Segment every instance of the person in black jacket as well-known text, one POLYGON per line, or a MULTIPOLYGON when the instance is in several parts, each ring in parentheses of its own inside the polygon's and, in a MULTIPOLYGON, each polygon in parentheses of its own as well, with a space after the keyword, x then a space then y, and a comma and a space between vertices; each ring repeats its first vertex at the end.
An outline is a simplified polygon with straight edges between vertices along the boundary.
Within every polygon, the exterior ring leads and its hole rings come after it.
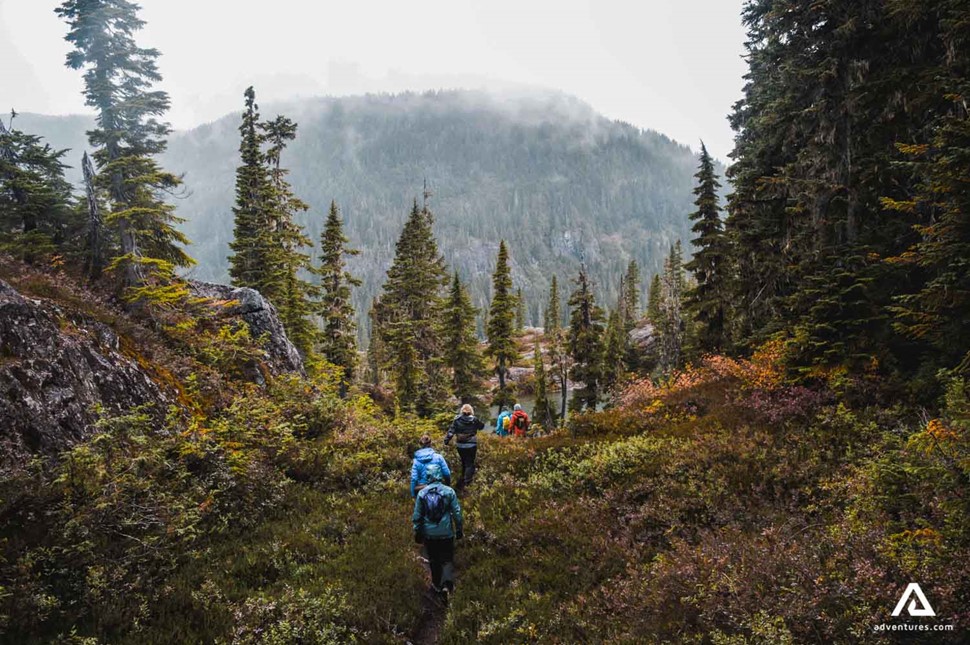
POLYGON ((473 407, 467 403, 461 407, 461 414, 453 421, 448 430, 444 442, 447 446, 453 437, 456 439, 456 444, 462 467, 462 472, 457 487, 462 488, 472 483, 476 470, 477 432, 484 428, 484 423, 475 417, 473 407))

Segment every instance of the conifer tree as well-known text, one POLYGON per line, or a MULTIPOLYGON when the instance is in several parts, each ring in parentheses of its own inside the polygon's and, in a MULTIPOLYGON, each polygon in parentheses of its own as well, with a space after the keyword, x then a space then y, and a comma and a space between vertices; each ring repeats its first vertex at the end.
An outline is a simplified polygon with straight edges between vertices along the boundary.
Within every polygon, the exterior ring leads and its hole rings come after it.
POLYGON ((621 295, 620 310, 622 314, 622 323, 626 332, 630 332, 636 325, 640 316, 640 273, 639 266, 636 260, 630 260, 622 282, 621 295))
POLYGON ((444 308, 444 331, 445 363, 451 372, 452 393, 462 403, 478 403, 486 370, 475 331, 475 321, 479 311, 472 304, 469 296, 456 271, 453 278, 450 294, 444 308))
POLYGON ((624 323, 620 314, 617 310, 612 310, 609 315, 605 333, 606 338, 605 343, 603 365, 603 392, 612 392, 622 379, 625 369, 625 362, 627 355, 627 333, 624 329, 624 323))
POLYGON ((347 271, 345 257, 358 255, 359 251, 347 247, 349 240, 343 232, 343 225, 336 202, 332 201, 320 241, 321 249, 321 266, 316 270, 320 278, 320 299, 315 308, 317 314, 322 321, 322 329, 319 335, 318 351, 327 361, 342 368, 343 374, 341 391, 345 393, 347 384, 351 383, 358 360, 357 352, 355 312, 351 298, 353 286, 360 286, 360 281, 347 271))
POLYGON ((686 307, 689 314, 699 325, 697 342, 700 349, 706 352, 718 352, 724 347, 725 319, 725 296, 726 248, 717 191, 720 187, 715 174, 713 160, 702 142, 699 167, 696 177, 698 183, 694 191, 697 210, 689 216, 694 223, 692 231, 698 235, 692 242, 697 249, 692 260, 686 266, 686 270, 693 272, 697 285, 686 294, 686 307))
POLYGON ((561 316, 561 305, 557 279, 554 274, 551 281, 549 296, 549 301, 545 312, 544 321, 544 331, 547 336, 551 336, 557 332, 562 327, 561 316))
POLYGON ((646 316, 652 325, 658 326, 661 319, 661 310, 662 286, 660 274, 654 274, 649 289, 646 316))
POLYGON ((233 240, 230 244, 229 271, 233 285, 261 290, 266 286, 272 234, 270 215, 271 188, 264 154, 262 150, 263 137, 259 130, 260 116, 253 86, 245 90, 245 108, 239 130, 241 136, 240 147, 241 163, 236 172, 236 201, 233 210, 235 223, 233 240))
POLYGON ((548 378, 545 367, 539 336, 536 335, 534 341, 534 354, 533 358, 535 390, 535 402, 532 414, 532 421, 546 428, 554 427, 556 419, 555 411, 549 398, 548 391, 548 378))
POLYGON ((515 297, 516 304, 515 315, 515 322, 516 330, 519 332, 523 331, 526 325, 526 311, 525 302, 522 289, 518 287, 515 297))
POLYGON ((368 314, 370 325, 370 334, 367 355, 367 380, 373 387, 380 387, 384 381, 384 367, 387 362, 382 340, 383 336, 379 327, 378 314, 379 306, 376 296, 372 301, 368 314))
POLYGON ((276 305, 289 338, 305 357, 312 353, 318 334, 311 318, 313 308, 310 301, 317 293, 317 289, 299 274, 311 270, 310 257, 302 249, 313 245, 295 220, 297 214, 308 210, 308 205, 294 195, 286 177, 289 171, 281 166, 282 154, 289 142, 295 139, 297 125, 288 118, 278 115, 274 120, 258 124, 263 133, 263 139, 268 145, 265 157, 268 167, 269 192, 266 206, 269 219, 269 241, 265 268, 260 291, 276 305))
POLYGON ((515 297, 512 292, 512 282, 507 248, 503 239, 500 243, 496 266, 492 279, 493 295, 488 318, 486 355, 494 361, 494 369, 498 379, 498 390, 493 400, 495 405, 507 405, 512 398, 507 389, 506 379, 509 367, 518 359, 518 349, 515 340, 515 297))
POLYGON ((40 138, 13 128, 14 112, 9 129, 0 119, 0 248, 28 262, 56 253, 64 243, 71 213, 69 206, 71 197, 70 185, 63 177, 64 166, 62 160, 66 151, 54 150, 40 138))
POLYGON ((683 272, 681 246, 679 241, 671 249, 670 254, 665 262, 660 292, 659 313, 660 365, 662 373, 667 374, 680 366, 685 330, 682 312, 682 302, 685 282, 683 272))
POLYGON ((96 110, 96 128, 88 133, 98 168, 98 183, 107 193, 111 204, 104 223, 118 239, 119 255, 113 258, 109 268, 120 271, 123 287, 136 288, 128 294, 133 300, 151 299, 158 301, 183 295, 184 289, 173 283, 175 268, 189 266, 193 260, 179 247, 189 242, 176 227, 182 220, 174 215, 174 206, 164 199, 181 184, 180 177, 161 169, 155 159, 164 151, 170 127, 159 118, 169 109, 169 98, 166 92, 152 88, 162 79, 157 66, 158 50, 138 47, 133 36, 145 23, 137 17, 139 6, 126 0, 66 0, 54 11, 70 25, 67 40, 75 47, 67 56, 67 67, 84 70, 85 102, 96 110))
POLYGON ((568 340, 569 350, 573 362, 572 377, 583 384, 583 388, 576 388, 571 403, 571 409, 578 411, 587 410, 595 410, 600 400, 601 389, 603 384, 603 310, 597 306, 585 266, 583 264, 575 282, 576 288, 569 301, 571 312, 568 340))
POLYGON ((394 383, 396 396, 400 409, 430 415, 446 398, 447 381, 444 371, 444 350, 441 331, 442 319, 442 291, 447 281, 445 266, 432 231, 433 216, 427 208, 419 208, 416 199, 396 246, 395 258, 388 272, 376 310, 377 328, 380 334, 388 371, 394 383))

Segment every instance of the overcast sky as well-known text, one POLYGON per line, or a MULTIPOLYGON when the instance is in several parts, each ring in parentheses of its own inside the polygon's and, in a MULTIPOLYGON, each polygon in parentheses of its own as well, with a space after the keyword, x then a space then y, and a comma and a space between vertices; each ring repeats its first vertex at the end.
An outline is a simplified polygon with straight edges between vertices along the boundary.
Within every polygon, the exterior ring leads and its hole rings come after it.
MULTIPOLYGON (((733 143, 726 117, 742 88, 744 34, 739 17, 743 0, 360 0, 338 3, 297 0, 140 0, 147 26, 138 37, 139 44, 162 50, 160 66, 174 105, 168 118, 176 128, 187 128, 240 109, 242 90, 254 83, 262 103, 299 96, 462 87, 501 87, 505 84, 550 87, 580 97, 606 116, 657 130, 696 149, 701 138, 716 156, 724 160, 733 143)), ((64 68, 66 26, 52 13, 57 2, 42 0, 0 0, 0 108, 55 114, 84 112, 80 73, 64 68)))

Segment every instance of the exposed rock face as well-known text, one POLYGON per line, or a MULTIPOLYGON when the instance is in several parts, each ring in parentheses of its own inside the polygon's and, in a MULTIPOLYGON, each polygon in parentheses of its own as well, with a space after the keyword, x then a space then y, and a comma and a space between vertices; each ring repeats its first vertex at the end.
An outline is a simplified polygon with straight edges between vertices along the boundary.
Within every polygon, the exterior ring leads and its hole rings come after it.
POLYGON ((93 408, 99 404, 109 413, 123 413, 137 406, 152 404, 152 409, 161 419, 172 399, 134 362, 120 353, 118 338, 109 327, 96 321, 68 314, 51 305, 23 297, 6 282, 0 281, 0 464, 8 465, 19 462, 36 453, 53 454, 89 437, 93 433, 96 416, 93 408))
MULTIPOLYGON (((195 281, 189 282, 194 296, 229 304, 219 307, 219 316, 228 319, 237 319, 247 324, 252 338, 258 338, 266 334, 267 339, 263 348, 266 353, 266 363, 272 373, 297 373, 305 376, 303 360, 297 349, 288 338, 274 306, 257 291, 249 288, 236 288, 226 285, 195 281)), ((261 381, 261 376, 256 369, 253 375, 254 380, 261 381)))
POLYGON ((629 334, 629 340, 636 351, 637 359, 637 368, 644 371, 648 371, 656 366, 659 359, 658 350, 659 352, 657 333, 653 325, 645 320, 641 320, 629 334))

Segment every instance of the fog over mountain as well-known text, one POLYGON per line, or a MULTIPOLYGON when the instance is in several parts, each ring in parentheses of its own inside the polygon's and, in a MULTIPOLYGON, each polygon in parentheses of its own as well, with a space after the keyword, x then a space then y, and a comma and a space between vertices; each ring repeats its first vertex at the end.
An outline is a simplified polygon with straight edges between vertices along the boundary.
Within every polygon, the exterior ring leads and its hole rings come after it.
MULTIPOLYGON (((263 119, 284 113, 299 123, 297 138, 283 155, 295 192, 312 206, 301 222, 316 242, 332 198, 340 205, 353 246, 365 252, 351 261, 351 270, 365 280, 354 300, 362 317, 383 281, 402 224, 414 199, 420 199, 427 179, 435 227, 446 260, 469 281, 476 306, 485 307, 489 294, 489 278, 499 240, 506 239, 511 248, 514 281, 526 294, 530 319, 539 322, 549 280, 555 272, 562 282, 572 278, 583 259, 590 265, 600 299, 612 306, 625 265, 634 258, 644 267, 645 283, 675 240, 688 238, 696 157, 690 149, 660 134, 605 119, 580 100, 558 93, 534 91, 508 92, 446 91, 429 93, 306 99, 261 107, 263 119)), ((238 163, 238 113, 173 135, 163 163, 167 169, 184 174, 187 193, 176 201, 198 265, 190 273, 205 280, 228 281, 226 256, 233 229, 234 172, 238 163)), ((18 127, 47 136, 54 146, 74 148, 68 157, 73 166, 85 143, 83 132, 90 122, 84 117, 20 116, 18 127)))

